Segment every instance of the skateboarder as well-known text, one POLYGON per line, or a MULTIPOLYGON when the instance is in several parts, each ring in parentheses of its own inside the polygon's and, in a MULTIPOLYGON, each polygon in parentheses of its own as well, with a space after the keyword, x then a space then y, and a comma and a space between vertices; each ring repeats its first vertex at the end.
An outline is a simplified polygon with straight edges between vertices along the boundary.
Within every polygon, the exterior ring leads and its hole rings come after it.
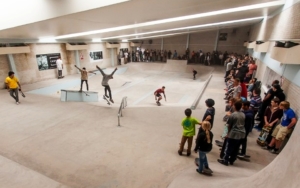
POLYGON ((15 99, 17 105, 19 105, 20 104, 18 94, 18 89, 21 90, 21 86, 17 77, 14 76, 14 72, 13 71, 9 71, 8 76, 5 80, 6 87, 10 93, 11 97, 15 99))
POLYGON ((79 92, 82 92, 82 86, 84 81, 86 84, 87 91, 89 91, 88 82, 88 73, 92 73, 96 75, 97 74, 91 71, 86 71, 86 68, 84 67, 81 69, 75 65, 75 66, 81 73, 81 86, 79 92))
POLYGON ((159 106, 160 102, 159 102, 162 98, 162 97, 160 93, 164 93, 163 94, 166 102, 166 96, 164 90, 165 90, 165 86, 164 85, 161 89, 157 89, 154 93, 156 102, 159 106))
POLYGON ((194 81, 196 78, 196 76, 197 72, 194 68, 193 71, 193 75, 194 81))
POLYGON ((115 69, 112 73, 108 75, 103 72, 101 68, 100 70, 100 67, 96 66, 96 67, 101 73, 103 77, 102 81, 102 85, 104 88, 105 93, 105 97, 109 98, 110 102, 114 103, 114 101, 113 101, 110 87, 108 83, 109 79, 113 79, 113 75, 117 70, 117 68, 115 68, 115 69), (107 91, 109 92, 109 96, 107 95, 107 91))

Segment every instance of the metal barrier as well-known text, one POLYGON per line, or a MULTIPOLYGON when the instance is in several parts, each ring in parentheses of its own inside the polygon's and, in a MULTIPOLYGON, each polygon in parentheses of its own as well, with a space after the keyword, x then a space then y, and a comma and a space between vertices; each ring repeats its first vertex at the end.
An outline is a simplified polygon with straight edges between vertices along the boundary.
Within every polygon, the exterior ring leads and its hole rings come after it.
POLYGON ((122 117, 122 109, 124 109, 127 105, 127 97, 123 97, 120 107, 118 113, 118 126, 120 126, 120 117, 122 117))

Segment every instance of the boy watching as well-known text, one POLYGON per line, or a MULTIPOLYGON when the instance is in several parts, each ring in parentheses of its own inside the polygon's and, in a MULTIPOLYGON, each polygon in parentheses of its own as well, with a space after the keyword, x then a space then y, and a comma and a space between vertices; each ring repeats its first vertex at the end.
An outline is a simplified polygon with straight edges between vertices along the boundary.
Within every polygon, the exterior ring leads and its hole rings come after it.
POLYGON ((191 152, 192 144, 193 140, 193 136, 194 136, 196 131, 195 126, 197 124, 201 125, 200 124, 199 121, 195 118, 191 117, 192 111, 192 110, 188 108, 188 109, 185 110, 185 114, 186 116, 182 121, 183 133, 181 141, 179 151, 178 149, 178 154, 181 155, 182 155, 183 149, 186 141, 188 141, 187 157, 188 156, 190 156, 191 152))
POLYGON ((203 117, 202 121, 209 121, 211 125, 211 130, 213 126, 215 112, 215 108, 213 107, 215 103, 216 102, 212 99, 207 99, 205 102, 207 107, 208 107, 203 117))

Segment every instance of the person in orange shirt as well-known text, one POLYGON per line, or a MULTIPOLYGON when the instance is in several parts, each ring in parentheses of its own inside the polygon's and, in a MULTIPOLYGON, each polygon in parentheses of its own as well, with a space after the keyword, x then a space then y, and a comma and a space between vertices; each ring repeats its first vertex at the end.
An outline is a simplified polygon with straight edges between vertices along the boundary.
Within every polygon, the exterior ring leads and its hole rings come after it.
POLYGON ((252 62, 251 60, 248 66, 249 70, 247 74, 246 73, 246 78, 245 82, 248 83, 252 78, 254 71, 258 70, 257 69, 257 64, 256 66, 255 61, 252 60, 252 62))
POLYGON ((14 76, 14 72, 12 71, 11 70, 8 74, 8 76, 5 80, 6 87, 10 93, 11 97, 15 99, 17 105, 19 105, 20 104, 18 94, 18 90, 21 90, 21 86, 18 79, 14 76))

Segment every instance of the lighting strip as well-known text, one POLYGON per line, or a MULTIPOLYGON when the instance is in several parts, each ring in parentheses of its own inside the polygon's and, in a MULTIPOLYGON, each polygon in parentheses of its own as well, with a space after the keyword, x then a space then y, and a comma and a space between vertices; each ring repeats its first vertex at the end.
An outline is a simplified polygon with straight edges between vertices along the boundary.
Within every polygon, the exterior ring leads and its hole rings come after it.
POLYGON ((159 33, 174 31, 176 31, 188 29, 192 29, 206 27, 220 25, 235 23, 250 21, 255 20, 262 19, 265 17, 261 16, 263 17, 257 17, 244 19, 236 20, 221 22, 206 24, 193 26, 177 28, 172 29, 162 30, 150 32, 141 33, 126 35, 116 36, 104 38, 101 38, 101 40, 104 40, 118 38, 128 37, 144 35, 159 33))
POLYGON ((270 7, 274 6, 283 5, 284 1, 280 0, 282 1, 276 1, 258 4, 252 5, 233 8, 215 11, 210 12, 191 15, 179 17, 165 19, 161 20, 153 21, 137 24, 128 25, 104 29, 85 32, 63 35, 55 37, 55 39, 60 39, 76 37, 88 35, 104 33, 122 30, 134 28, 142 27, 160 24, 173 22, 187 20, 204 17, 213 16, 223 14, 238 12, 262 8, 270 7))

